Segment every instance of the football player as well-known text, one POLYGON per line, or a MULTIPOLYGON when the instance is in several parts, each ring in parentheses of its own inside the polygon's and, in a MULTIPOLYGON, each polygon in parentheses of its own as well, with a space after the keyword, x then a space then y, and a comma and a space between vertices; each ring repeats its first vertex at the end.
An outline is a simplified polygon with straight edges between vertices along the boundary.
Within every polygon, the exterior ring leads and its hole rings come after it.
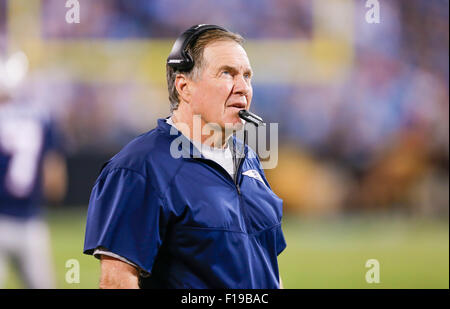
POLYGON ((0 288, 5 283, 7 272, 7 262, 11 261, 16 268, 18 274, 27 288, 54 288, 54 280, 50 250, 49 232, 43 216, 42 197, 45 195, 55 200, 62 198, 65 190, 66 176, 65 162, 59 150, 54 123, 48 113, 35 108, 25 101, 14 99, 8 86, 0 83, 0 288))

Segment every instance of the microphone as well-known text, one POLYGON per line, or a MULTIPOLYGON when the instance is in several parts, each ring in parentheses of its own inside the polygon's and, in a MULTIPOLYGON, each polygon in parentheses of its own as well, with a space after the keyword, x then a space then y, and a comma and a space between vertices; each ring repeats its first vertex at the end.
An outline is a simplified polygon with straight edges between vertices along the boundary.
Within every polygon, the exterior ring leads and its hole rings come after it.
POLYGON ((244 120, 254 124, 256 127, 261 126, 265 126, 265 123, 264 123, 262 118, 244 109, 238 112, 240 118, 244 120))

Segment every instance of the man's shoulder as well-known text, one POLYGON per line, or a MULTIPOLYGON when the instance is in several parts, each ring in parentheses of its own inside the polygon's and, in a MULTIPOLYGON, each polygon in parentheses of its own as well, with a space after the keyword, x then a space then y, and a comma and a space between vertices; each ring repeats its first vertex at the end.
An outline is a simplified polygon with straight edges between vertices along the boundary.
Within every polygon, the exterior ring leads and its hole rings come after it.
POLYGON ((125 169, 133 171, 145 177, 149 177, 154 176, 157 170, 168 170, 168 172, 180 163, 170 155, 170 144, 172 140, 171 136, 157 128, 156 128, 142 134, 135 138, 126 145, 114 156, 106 163, 102 172, 104 174, 115 169, 125 169))

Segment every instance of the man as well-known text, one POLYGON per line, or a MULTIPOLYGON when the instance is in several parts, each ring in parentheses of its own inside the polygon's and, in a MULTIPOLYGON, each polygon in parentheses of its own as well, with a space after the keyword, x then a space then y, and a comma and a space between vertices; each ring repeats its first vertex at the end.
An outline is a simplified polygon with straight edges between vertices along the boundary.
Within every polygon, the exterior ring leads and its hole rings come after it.
POLYGON ((41 200, 43 195, 56 201, 61 200, 65 191, 66 173, 65 162, 60 153, 56 136, 54 124, 48 114, 31 106, 27 101, 13 99, 9 88, 5 87, 0 82, 0 288, 3 284, 7 273, 7 262, 11 259, 26 288, 54 288, 54 275, 51 257, 51 249, 48 229, 43 217, 43 211, 41 207, 41 200))
POLYGON ((167 119, 159 119, 157 128, 136 138, 106 164, 93 188, 89 205, 84 252, 101 258, 100 288, 134 288, 145 287, 168 288, 280 288, 277 256, 286 246, 281 228, 282 202, 271 190, 257 157, 254 152, 235 138, 230 137, 234 130, 242 128, 242 122, 238 115, 239 110, 250 108, 252 96, 252 70, 240 36, 214 25, 198 25, 187 30, 175 43, 167 65, 167 76, 172 115, 167 119), (244 157, 236 159, 243 152, 244 157))

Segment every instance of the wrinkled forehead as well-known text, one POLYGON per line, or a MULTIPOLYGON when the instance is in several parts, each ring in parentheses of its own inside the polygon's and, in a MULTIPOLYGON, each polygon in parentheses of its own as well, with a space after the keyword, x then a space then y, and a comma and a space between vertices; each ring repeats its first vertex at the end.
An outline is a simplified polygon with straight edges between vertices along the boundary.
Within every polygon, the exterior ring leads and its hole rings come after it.
POLYGON ((228 40, 221 41, 216 41, 209 44, 205 47, 203 54, 203 59, 204 63, 209 70, 216 70, 220 68, 225 66, 229 66, 237 69, 241 71, 246 71, 251 70, 251 66, 246 52, 244 48, 238 43, 234 41, 228 40))

